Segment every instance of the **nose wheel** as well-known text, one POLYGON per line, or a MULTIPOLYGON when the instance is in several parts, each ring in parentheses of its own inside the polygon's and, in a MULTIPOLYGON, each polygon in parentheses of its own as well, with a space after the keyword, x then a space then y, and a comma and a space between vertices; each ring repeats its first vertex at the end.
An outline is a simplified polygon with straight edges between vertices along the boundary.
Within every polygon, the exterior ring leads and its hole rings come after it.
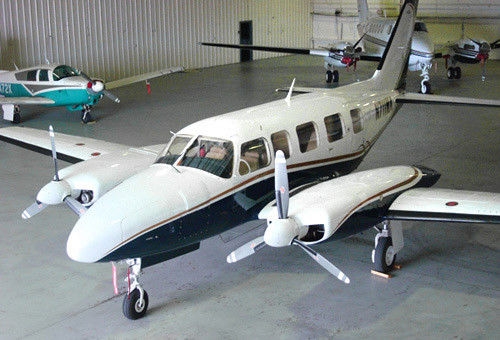
POLYGON ((129 266, 127 272, 128 292, 125 296, 122 305, 123 309, 123 313, 128 319, 135 320, 141 318, 146 314, 148 306, 148 301, 149 301, 147 292, 143 289, 139 282, 139 278, 141 274, 141 261, 140 257, 135 259, 129 259, 126 261, 129 266))
POLYGON ((421 93, 426 94, 431 94, 431 86, 430 81, 429 70, 432 65, 433 64, 422 64, 421 66, 422 70, 421 77, 422 77, 421 84, 421 93))

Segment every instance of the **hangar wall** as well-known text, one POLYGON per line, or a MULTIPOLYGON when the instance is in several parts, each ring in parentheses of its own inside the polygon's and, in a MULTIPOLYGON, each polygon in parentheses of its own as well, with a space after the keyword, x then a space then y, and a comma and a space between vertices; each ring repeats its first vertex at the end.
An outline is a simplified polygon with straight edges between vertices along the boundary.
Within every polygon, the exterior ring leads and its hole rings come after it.
MULTIPOLYGON (((0 69, 13 69, 15 64, 21 68, 49 62, 65 63, 82 69, 91 75, 101 77, 107 81, 173 66, 183 66, 187 68, 194 68, 239 62, 239 51, 220 49, 215 53, 213 48, 198 46, 199 41, 239 42, 239 21, 252 19, 254 30, 254 43, 264 44, 278 42, 305 45, 311 44, 310 13, 310 0, 278 0, 272 1, 252 0, 42 0, 0 0, 0 69), (297 30, 292 26, 298 21, 306 29, 297 30)), ((266 55, 255 53, 254 58, 260 58, 266 55)))

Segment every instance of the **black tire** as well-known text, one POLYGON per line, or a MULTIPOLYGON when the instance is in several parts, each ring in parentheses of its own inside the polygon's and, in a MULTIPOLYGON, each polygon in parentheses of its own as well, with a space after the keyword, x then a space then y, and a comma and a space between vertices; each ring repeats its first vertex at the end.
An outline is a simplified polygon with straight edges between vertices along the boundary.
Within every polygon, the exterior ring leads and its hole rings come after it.
POLYGON ((21 122, 21 118, 20 113, 16 112, 18 113, 14 113, 13 117, 13 121, 11 121, 15 124, 19 124, 21 122))
POLYGON ((134 289, 129 295, 125 295, 123 302, 123 312, 126 317, 131 320, 135 320, 143 317, 146 313, 148 306, 148 294, 144 289, 144 302, 142 307, 139 303, 140 296, 140 292, 138 289, 134 289))
POLYGON ((386 273, 390 272, 394 267, 396 259, 396 254, 392 250, 392 237, 380 237, 378 240, 377 246, 375 250, 374 263, 374 269, 379 272, 386 273))
POLYGON ((338 70, 334 70, 333 73, 333 82, 338 83, 339 81, 339 74, 338 70))
POLYGON ((331 83, 333 78, 333 74, 332 71, 328 70, 326 73, 326 81, 327 83, 331 83))
POLYGON ((81 117, 81 121, 85 124, 86 124, 93 121, 92 117, 90 113, 90 112, 85 113, 85 110, 82 110, 81 117))
POLYGON ((455 68, 453 67, 449 67, 447 71, 447 78, 450 79, 454 79, 455 77, 455 68))
POLYGON ((455 79, 460 79, 461 77, 461 69, 460 67, 456 67, 455 70, 455 79))
POLYGON ((424 81, 422 85, 422 86, 421 90, 423 94, 430 94, 431 92, 431 86, 430 82, 426 81, 424 81))

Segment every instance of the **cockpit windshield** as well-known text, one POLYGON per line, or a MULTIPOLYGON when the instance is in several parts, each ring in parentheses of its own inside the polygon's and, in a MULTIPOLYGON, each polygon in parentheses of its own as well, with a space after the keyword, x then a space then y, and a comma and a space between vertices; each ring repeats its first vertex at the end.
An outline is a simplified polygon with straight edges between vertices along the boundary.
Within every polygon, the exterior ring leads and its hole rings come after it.
POLYGON ((224 178, 231 178, 233 167, 233 145, 231 141, 214 138, 213 137, 176 135, 158 157, 155 163, 163 163, 178 166, 183 166, 196 168, 224 178))
POLYGON ((77 70, 69 66, 65 65, 61 65, 56 67, 53 71, 53 77, 55 81, 60 80, 64 78, 75 76, 79 76, 80 72, 77 70))
POLYGON ((421 22, 415 22, 414 29, 415 32, 427 32, 427 29, 425 23, 421 22))

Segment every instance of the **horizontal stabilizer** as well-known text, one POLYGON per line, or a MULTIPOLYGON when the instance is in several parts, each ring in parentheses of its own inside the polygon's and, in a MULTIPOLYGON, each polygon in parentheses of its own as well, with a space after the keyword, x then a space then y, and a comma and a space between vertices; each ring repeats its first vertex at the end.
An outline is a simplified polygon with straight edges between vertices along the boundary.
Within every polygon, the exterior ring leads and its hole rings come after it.
POLYGON ((456 222, 485 223, 500 223, 500 194, 496 193, 427 188, 417 188, 406 191, 402 194, 394 201, 390 207, 387 215, 387 219, 398 220, 416 220, 425 221, 456 222))
POLYGON ((483 99, 463 97, 444 96, 438 95, 433 95, 417 93, 403 93, 396 98, 396 103, 407 103, 440 104, 444 104, 476 106, 487 106, 500 107, 500 100, 483 99))

